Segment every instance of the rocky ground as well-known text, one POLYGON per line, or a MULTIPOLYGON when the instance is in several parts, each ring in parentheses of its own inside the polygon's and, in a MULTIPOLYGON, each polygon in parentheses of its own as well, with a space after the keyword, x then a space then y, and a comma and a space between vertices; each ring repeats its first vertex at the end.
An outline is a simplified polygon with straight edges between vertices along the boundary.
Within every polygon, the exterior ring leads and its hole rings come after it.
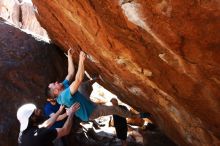
MULTIPOLYGON (((110 118, 108 117, 104 117, 106 118, 100 118, 99 121, 102 121, 98 124, 103 125, 99 129, 93 128, 91 123, 89 124, 74 124, 74 128, 72 129, 71 138, 68 139, 69 145, 73 144, 74 142, 78 146, 120 146, 121 144, 120 140, 116 137, 114 127, 109 127, 108 122, 105 121, 110 118)), ((145 126, 141 127, 136 126, 132 128, 129 124, 128 139, 127 137, 128 146, 176 146, 176 144, 174 143, 159 130, 155 125, 150 124, 145 126)), ((74 122, 77 123, 77 121, 74 122)))

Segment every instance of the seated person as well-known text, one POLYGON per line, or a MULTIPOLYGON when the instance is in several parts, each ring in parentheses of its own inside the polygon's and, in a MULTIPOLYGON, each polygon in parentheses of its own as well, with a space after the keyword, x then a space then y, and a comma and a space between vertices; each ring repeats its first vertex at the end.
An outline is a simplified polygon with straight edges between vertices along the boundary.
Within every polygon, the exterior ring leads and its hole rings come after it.
POLYGON ((56 121, 56 120, 65 107, 61 106, 57 112, 51 117, 47 120, 43 122, 42 123, 42 119, 43 115, 41 114, 41 110, 37 109, 35 105, 30 103, 31 104, 26 104, 20 107, 17 112, 17 119, 19 120, 20 124, 20 131, 18 140, 19 146, 53 146, 53 141, 57 138, 59 138, 69 134, 72 125, 74 113, 79 109, 79 104, 77 103, 73 104, 67 111, 68 118, 62 128, 50 129, 50 128, 56 121))

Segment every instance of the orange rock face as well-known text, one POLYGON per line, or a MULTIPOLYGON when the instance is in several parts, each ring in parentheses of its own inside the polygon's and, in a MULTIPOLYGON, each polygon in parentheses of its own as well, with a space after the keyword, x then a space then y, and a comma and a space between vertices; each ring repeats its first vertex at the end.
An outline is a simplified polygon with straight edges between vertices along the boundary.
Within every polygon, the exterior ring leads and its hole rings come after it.
POLYGON ((88 60, 86 63, 86 69, 89 73, 94 74, 99 73, 104 80, 103 85, 108 89, 120 96, 121 100, 133 106, 138 110, 152 112, 154 120, 164 132, 178 144, 183 145, 195 145, 199 146, 212 145, 220 145, 220 84, 220 2, 216 0, 209 1, 175 0, 176 1, 166 0, 89 0, 74 1, 70 0, 61 1, 41 0, 32 0, 36 7, 37 15, 43 27, 48 31, 49 35, 54 42, 66 50, 70 47, 74 47, 79 52, 80 48, 88 54, 88 60))
POLYGON ((27 30, 38 35, 48 38, 47 32, 41 27, 37 19, 36 19, 33 5, 30 0, 29 0, 30 2, 29 2, 26 0, 1 0, 0 3, 0 17, 1 17, 10 22, 14 24, 15 24, 16 27, 27 30))

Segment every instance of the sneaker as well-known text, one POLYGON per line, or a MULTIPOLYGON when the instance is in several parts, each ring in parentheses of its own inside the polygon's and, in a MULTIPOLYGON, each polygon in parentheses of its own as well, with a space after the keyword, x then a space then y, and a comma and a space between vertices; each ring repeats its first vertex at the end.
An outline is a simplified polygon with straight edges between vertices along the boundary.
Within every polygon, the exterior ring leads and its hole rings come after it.
POLYGON ((140 113, 140 117, 143 118, 147 118, 151 117, 151 114, 149 113, 140 113))

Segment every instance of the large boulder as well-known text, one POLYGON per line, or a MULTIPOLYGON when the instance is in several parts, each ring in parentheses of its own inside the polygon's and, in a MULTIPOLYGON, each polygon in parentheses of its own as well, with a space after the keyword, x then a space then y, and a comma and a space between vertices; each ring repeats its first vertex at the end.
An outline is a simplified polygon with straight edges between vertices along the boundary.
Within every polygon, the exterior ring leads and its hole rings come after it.
POLYGON ((0 101, 0 140, 0 146, 13 146, 17 145, 17 139, 19 131, 19 122, 17 121, 16 114, 17 110, 22 104, 30 102, 34 103, 39 106, 41 109, 46 100, 44 93, 45 89, 49 82, 62 79, 65 77, 67 71, 66 67, 67 65, 66 58, 60 50, 54 45, 50 44, 37 40, 30 35, 28 35, 17 28, 4 23, 2 19, 0 21, 0 66, 1 70, 0 77, 0 94, 1 92, 0 101))
POLYGON ((207 1, 185 0, 154 0, 87 0, 74 1, 70 0, 61 1, 41 0, 32 0, 36 8, 37 16, 41 24, 47 31, 54 42, 66 50, 70 47, 74 47, 78 53, 81 49, 88 54, 89 59, 86 63, 86 70, 91 74, 100 74, 104 81, 103 85, 108 89, 119 95, 121 100, 131 105, 139 110, 152 112, 155 121, 163 131, 179 145, 195 145, 199 146, 212 145, 220 145, 220 91, 220 28, 220 1, 216 0, 207 1))
POLYGON ((32 3, 31 0, 1 0, 0 3, 0 17, 1 17, 18 27, 27 31, 30 33, 33 33, 41 36, 47 39, 48 39, 48 37, 47 33, 40 25, 38 21, 35 16, 34 8, 32 3))

